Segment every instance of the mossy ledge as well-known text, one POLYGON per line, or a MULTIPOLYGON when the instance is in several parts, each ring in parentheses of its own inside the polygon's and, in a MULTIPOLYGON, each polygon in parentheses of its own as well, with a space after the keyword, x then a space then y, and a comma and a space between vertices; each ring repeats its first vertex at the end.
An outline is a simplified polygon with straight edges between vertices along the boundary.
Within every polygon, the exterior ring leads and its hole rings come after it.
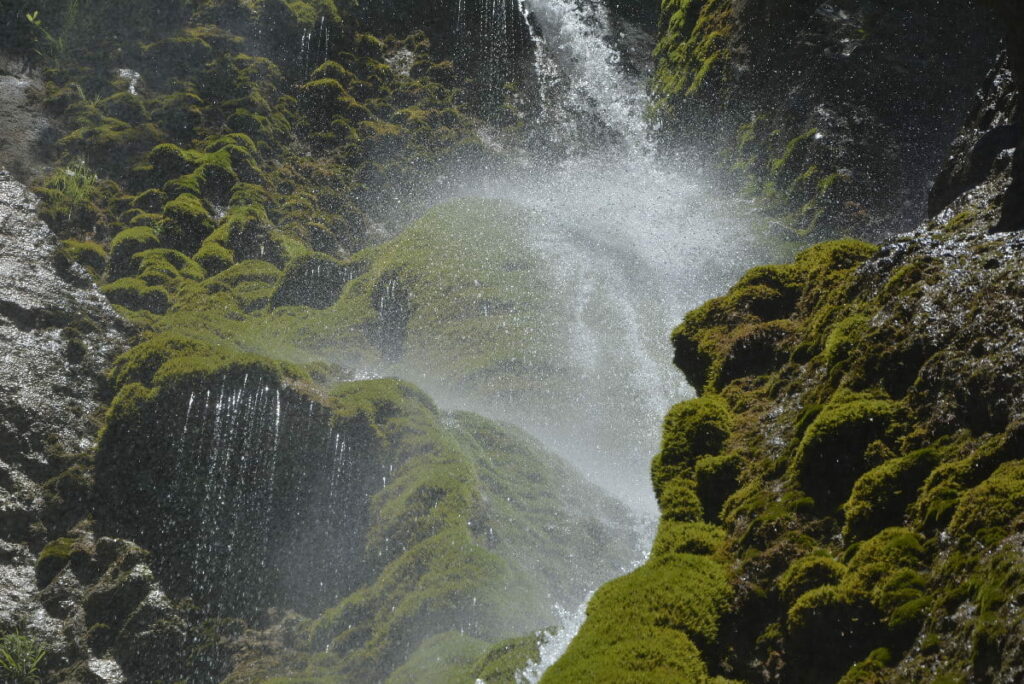
POLYGON ((800 253, 792 264, 753 268, 725 295, 690 313, 673 334, 677 363, 700 395, 673 408, 666 417, 662 450, 651 465, 662 517, 654 549, 646 565, 596 592, 586 621, 563 658, 546 673, 543 682, 765 681, 866 682, 1010 681, 1019 675, 1020 627, 1012 606, 1024 593, 1024 565, 1020 560, 1024 482, 1022 476, 1024 383, 1020 375, 1024 334, 1007 320, 1019 321, 1017 286, 1024 275, 1015 251, 1024 247, 1021 235, 986 236, 998 217, 998 204, 980 193, 922 228, 878 248, 851 240, 823 243, 800 253))

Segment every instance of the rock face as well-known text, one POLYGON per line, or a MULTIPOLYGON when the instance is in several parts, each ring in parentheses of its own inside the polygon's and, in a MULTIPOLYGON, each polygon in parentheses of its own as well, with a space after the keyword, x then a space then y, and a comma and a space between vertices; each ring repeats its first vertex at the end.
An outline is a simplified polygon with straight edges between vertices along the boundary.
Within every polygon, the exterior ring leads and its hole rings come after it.
POLYGON ((883 2, 763 2, 756 0, 667 0, 663 2, 653 90, 667 145, 685 144, 766 200, 770 211, 798 230, 821 236, 844 234, 872 239, 909 229, 923 218, 922 205, 948 145, 963 121, 971 94, 998 52, 997 36, 985 15, 966 2, 918 0, 895 7, 883 2))
MULTIPOLYGON (((0 360, 0 520, 0 633, 17 633, 43 645, 46 653, 39 670, 53 673, 64 670, 61 681, 118 682, 137 671, 139 655, 148 651, 150 658, 173 649, 174 640, 163 643, 176 616, 147 568, 145 552, 124 540, 94 539, 87 521, 76 525, 87 513, 91 496, 85 455, 94 447, 103 397, 105 368, 125 346, 127 328, 81 266, 70 262, 50 229, 36 217, 37 199, 7 173, 0 171, 0 277, 5 285, 0 296, 0 338, 4 352, 0 360), (110 656, 111 637, 119 635, 116 659, 110 656), (105 638, 92 628, 102 622, 105 638)), ((183 638, 181 626, 172 632, 183 638)))
POLYGON ((800 254, 792 265, 755 267, 722 297, 689 314, 673 336, 677 362, 700 396, 673 408, 665 422, 663 445, 651 468, 663 520, 648 564, 598 591, 578 637, 543 681, 699 681, 710 676, 746 682, 849 682, 1018 681, 1022 675, 1020 655, 1024 642, 1016 607, 1024 594, 1021 535, 1024 500, 1024 330, 1021 297, 1023 237, 1000 229, 1014 200, 1013 150, 1019 130, 1018 94, 1005 60, 988 78, 932 194, 933 217, 916 230, 876 246, 850 240, 824 243, 800 254))
POLYGON ((40 162, 48 156, 47 146, 55 137, 55 132, 49 121, 39 111, 38 101, 43 95, 42 83, 28 72, 26 64, 0 54, 0 157, 10 173, 24 182, 42 170, 40 162))

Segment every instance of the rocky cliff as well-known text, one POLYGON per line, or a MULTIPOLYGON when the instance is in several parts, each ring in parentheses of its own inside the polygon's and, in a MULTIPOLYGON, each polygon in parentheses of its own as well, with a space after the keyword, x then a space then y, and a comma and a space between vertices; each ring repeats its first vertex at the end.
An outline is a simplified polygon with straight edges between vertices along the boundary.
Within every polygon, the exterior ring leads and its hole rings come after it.
POLYGON ((821 238, 845 234, 873 240, 911 228, 924 218, 923 207, 929 185, 944 159, 947 147, 961 124, 971 95, 996 55, 998 35, 991 18, 968 2, 918 1, 896 5, 872 2, 765 2, 754 0, 670 0, 662 3, 652 93, 665 147, 683 146, 702 157, 728 181, 762 199, 769 215, 798 232, 821 238))

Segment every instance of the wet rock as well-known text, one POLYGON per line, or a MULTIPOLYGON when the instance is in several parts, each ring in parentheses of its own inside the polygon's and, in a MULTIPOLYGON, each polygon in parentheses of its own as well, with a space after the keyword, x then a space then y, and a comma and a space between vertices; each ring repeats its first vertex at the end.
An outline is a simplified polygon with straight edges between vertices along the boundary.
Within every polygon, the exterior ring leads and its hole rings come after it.
POLYGON ((12 174, 23 182, 42 172, 50 156, 46 146, 56 140, 57 132, 47 118, 43 115, 39 106, 43 91, 43 83, 28 70, 27 62, 0 54, 0 158, 12 174))
POLYGON ((970 104, 971 97, 998 53, 998 34, 990 15, 965 1, 916 0, 893 8, 884 2, 810 2, 768 3, 751 0, 666 1, 663 6, 653 88, 665 146, 684 145, 761 195, 768 210, 801 230, 824 236, 840 233, 875 240, 913 227, 925 217, 920 207, 970 104))
POLYGON ((961 132, 953 144, 951 154, 931 189, 929 197, 929 214, 934 216, 966 192, 997 176, 1010 178, 1015 151, 1023 133, 1017 84, 1007 56, 1004 52, 975 97, 975 102, 961 132))

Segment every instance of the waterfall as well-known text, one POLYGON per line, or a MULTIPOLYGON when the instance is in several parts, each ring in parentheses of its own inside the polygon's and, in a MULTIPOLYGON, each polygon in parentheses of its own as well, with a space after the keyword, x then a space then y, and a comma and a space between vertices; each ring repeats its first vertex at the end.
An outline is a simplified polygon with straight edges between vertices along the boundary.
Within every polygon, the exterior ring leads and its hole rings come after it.
MULTIPOLYGON (((693 395, 672 363, 668 335, 690 309, 719 294, 746 269, 773 257, 772 247, 753 226, 752 207, 717 193, 685 159, 666 157, 650 143, 644 75, 626 67, 619 45, 621 28, 600 0, 495 0, 474 7, 491 12, 515 8, 531 39, 533 72, 540 84, 540 114, 506 150, 518 161, 512 170, 480 174, 453 190, 455 196, 500 199, 525 208, 531 217, 521 238, 542 258, 561 302, 567 303, 564 349, 580 374, 572 397, 538 398, 529 405, 487 406, 476 396, 463 407, 515 420, 574 462, 596 481, 643 510, 654 511, 647 464, 658 447, 660 421, 672 403, 693 395)), ((514 37, 500 34, 514 23, 494 20, 476 26, 497 33, 464 37, 467 42, 511 43, 514 37)), ((472 0, 462 0, 460 15, 468 12, 472 0)), ((493 71, 504 67, 500 64, 481 67, 493 71)))
POLYGON ((137 511, 134 534, 158 551, 159 572, 171 587, 191 595, 213 615, 250 616, 270 605, 284 605, 300 610, 330 606, 363 580, 360 546, 367 513, 367 480, 379 481, 384 469, 358 458, 360 436, 332 419, 329 410, 318 402, 281 387, 273 378, 257 372, 225 373, 220 378, 166 398, 167 415, 139 435, 154 445, 136 448, 134 465, 161 485, 150 490, 143 481, 135 491, 125 492, 126 508, 137 511), (149 492, 161 493, 155 501, 149 492))
POLYGON ((615 37, 607 8, 597 0, 519 0, 520 7, 533 31, 531 35, 535 48, 535 70, 541 85, 542 125, 553 127, 556 135, 581 141, 607 130, 627 149, 649 151, 644 114, 647 101, 643 78, 622 69, 622 56, 615 46, 615 37))
MULTIPOLYGON (((619 30, 605 4, 597 0, 508 0, 500 5, 516 8, 528 28, 539 111, 520 138, 505 145, 518 160, 518 168, 466 181, 454 195, 501 199, 524 207, 530 214, 525 239, 543 256, 560 298, 571 312, 565 324, 565 350, 580 374, 569 399, 537 397, 529 406, 499 404, 483 410, 519 423, 574 462, 596 482, 652 517, 656 512, 648 465, 659 447, 661 420, 672 404, 694 395, 672 363, 668 335, 689 310, 720 294, 748 267, 787 255, 758 230, 751 206, 718 193, 686 159, 659 154, 650 140, 645 75, 624 65, 619 30)), ((532 664, 520 677, 535 682, 577 631, 579 610, 568 610, 556 636, 548 639, 541 662, 532 664)), ((499 32, 506 24, 490 24, 486 29, 499 32)), ((477 398, 468 405, 479 412, 482 402, 477 398)), ((498 45, 511 39, 491 36, 498 45)))

